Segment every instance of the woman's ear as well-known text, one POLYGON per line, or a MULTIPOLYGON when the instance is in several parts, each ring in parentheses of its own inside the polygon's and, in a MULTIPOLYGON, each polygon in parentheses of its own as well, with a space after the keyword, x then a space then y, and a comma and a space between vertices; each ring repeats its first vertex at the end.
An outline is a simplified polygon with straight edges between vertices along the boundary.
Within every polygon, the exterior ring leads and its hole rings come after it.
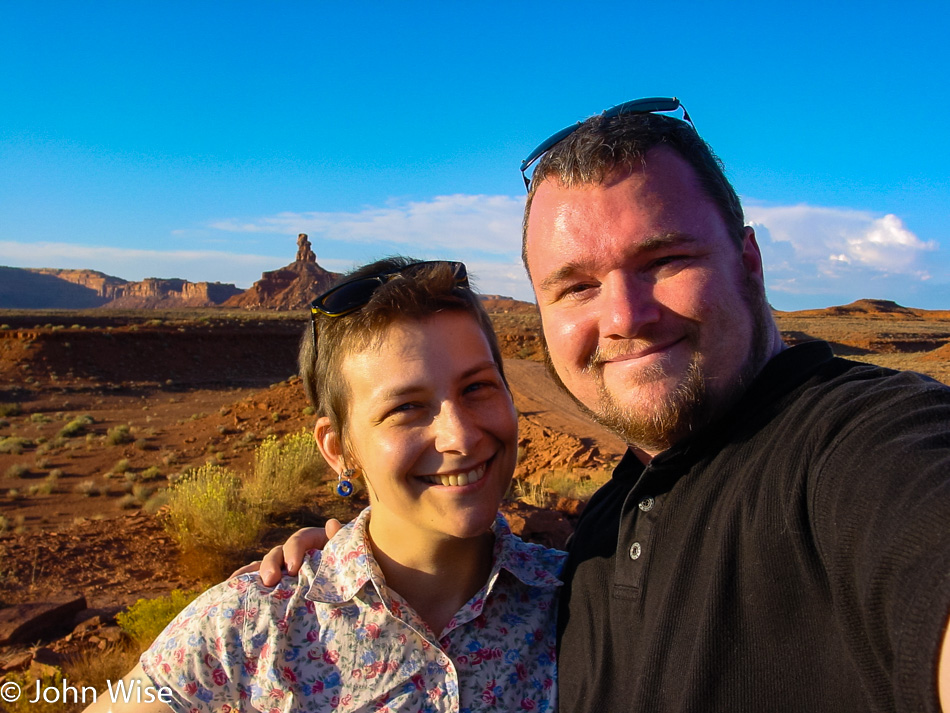
POLYGON ((321 453, 328 464, 338 475, 346 468, 343 457, 342 443, 340 437, 332 427, 329 418, 324 416, 318 419, 314 431, 314 437, 321 453))

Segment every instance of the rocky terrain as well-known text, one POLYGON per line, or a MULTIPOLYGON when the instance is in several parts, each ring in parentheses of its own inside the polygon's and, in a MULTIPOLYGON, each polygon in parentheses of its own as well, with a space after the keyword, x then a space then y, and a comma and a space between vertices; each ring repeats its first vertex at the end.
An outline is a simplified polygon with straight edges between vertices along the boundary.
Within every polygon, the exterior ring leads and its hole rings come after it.
MULTIPOLYGON (((240 470, 249 466, 256 446, 267 436, 291 434, 313 427, 295 371, 296 349, 309 317, 300 307, 314 290, 302 286, 316 276, 303 241, 298 258, 282 275, 268 274, 252 289, 252 303, 214 309, 136 310, 0 310, 0 460, 0 669, 15 669, 91 648, 109 649, 119 639, 111 616, 139 598, 205 585, 178 553, 160 520, 129 499, 132 492, 161 490, 179 473, 210 460, 240 470), (126 427, 130 438, 112 444, 109 431, 126 427), (84 422, 73 434, 63 435, 77 419, 84 422), (246 309, 273 303, 273 309, 246 309)), ((485 299, 503 343, 507 372, 519 411, 520 459, 507 513, 516 531, 539 541, 561 545, 589 493, 606 478, 624 448, 620 440, 585 419, 570 399, 553 386, 541 361, 540 324, 533 306, 497 296, 485 299)), ((829 340, 839 354, 898 368, 913 368, 950 384, 950 312, 916 310, 881 301, 866 300, 825 310, 776 314, 786 340, 792 343, 818 338, 829 340)), ((323 522, 327 517, 349 518, 363 503, 338 499, 326 485, 291 520, 273 529, 261 548, 278 541, 299 524, 323 522)))

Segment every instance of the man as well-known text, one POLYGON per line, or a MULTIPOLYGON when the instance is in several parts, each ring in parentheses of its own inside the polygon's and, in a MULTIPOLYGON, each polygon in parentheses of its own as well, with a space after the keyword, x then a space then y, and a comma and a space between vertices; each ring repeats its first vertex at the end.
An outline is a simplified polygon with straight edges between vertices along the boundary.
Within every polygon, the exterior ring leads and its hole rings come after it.
POLYGON ((611 480, 588 503, 571 543, 559 624, 559 682, 561 711, 851 711, 950 710, 950 653, 945 632, 950 604, 950 389, 920 376, 839 360, 820 342, 785 348, 765 298, 762 262, 753 229, 745 226, 738 198, 715 158, 689 122, 653 112, 679 107, 675 100, 642 100, 622 105, 554 136, 538 148, 521 169, 541 157, 530 181, 524 223, 523 254, 541 314, 549 364, 555 377, 592 417, 624 438, 630 448, 611 480))
MULTIPOLYGON (((545 150, 531 179, 524 223, 523 254, 540 310, 550 367, 561 384, 596 420, 625 438, 630 448, 611 480, 587 505, 571 544, 558 630, 561 711, 862 710, 937 710, 937 674, 950 603, 950 390, 923 377, 837 360, 823 342, 785 349, 765 298, 761 255, 752 228, 744 226, 738 199, 712 154, 689 122, 651 112, 648 104, 592 117, 545 150)), ((944 671, 941 692, 946 709, 950 692, 944 671)))

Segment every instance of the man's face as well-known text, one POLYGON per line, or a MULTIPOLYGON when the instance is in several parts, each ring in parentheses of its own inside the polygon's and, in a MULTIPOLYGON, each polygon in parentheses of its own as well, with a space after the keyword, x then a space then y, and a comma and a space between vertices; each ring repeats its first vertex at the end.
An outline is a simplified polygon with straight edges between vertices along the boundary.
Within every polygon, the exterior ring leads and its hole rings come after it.
POLYGON ((700 188, 692 168, 673 150, 661 146, 647 153, 644 167, 610 176, 603 184, 566 188, 554 179, 541 184, 533 199, 527 229, 527 258, 553 368, 567 390, 599 420, 649 456, 657 454, 730 403, 774 350, 765 307, 760 254, 752 230, 747 228, 741 250, 729 235, 720 214, 700 188))

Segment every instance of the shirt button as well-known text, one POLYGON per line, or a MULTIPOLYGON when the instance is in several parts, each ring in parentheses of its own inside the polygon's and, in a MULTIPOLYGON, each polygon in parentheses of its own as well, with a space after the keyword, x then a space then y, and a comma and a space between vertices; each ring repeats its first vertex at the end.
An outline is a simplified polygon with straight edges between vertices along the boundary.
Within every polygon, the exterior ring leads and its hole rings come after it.
POLYGON ((629 551, 629 555, 632 560, 636 560, 641 556, 642 552, 641 544, 638 542, 634 542, 631 546, 629 551))
POLYGON ((650 497, 643 499, 639 504, 639 509, 642 511, 647 512, 653 509, 655 502, 654 498, 650 497))

